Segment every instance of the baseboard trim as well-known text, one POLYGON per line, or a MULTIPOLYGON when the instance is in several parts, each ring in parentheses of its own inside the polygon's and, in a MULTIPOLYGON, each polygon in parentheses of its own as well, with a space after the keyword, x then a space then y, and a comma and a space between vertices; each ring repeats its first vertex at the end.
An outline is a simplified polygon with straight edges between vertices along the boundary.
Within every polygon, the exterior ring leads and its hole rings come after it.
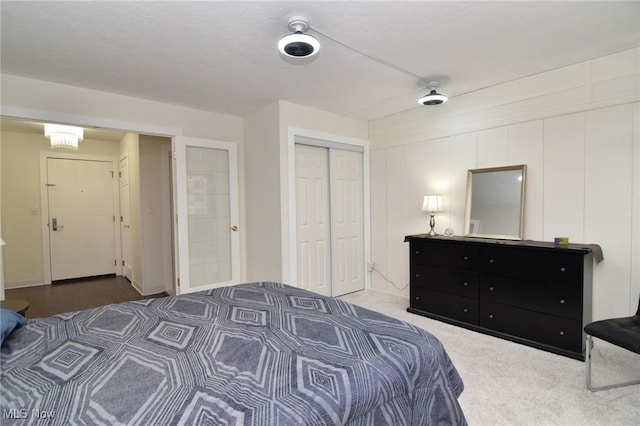
POLYGON ((5 290, 8 290, 22 288, 33 287, 46 285, 50 285, 51 284, 46 284, 41 280, 24 280, 26 281, 9 282, 5 282, 4 285, 5 290))

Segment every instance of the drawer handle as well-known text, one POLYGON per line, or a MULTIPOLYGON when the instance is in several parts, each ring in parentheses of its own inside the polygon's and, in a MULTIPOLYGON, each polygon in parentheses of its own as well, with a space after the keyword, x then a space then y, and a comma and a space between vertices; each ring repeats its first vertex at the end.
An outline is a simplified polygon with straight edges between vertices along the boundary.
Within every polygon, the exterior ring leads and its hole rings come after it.
POLYGON ((415 276, 417 278, 421 275, 418 273, 416 273, 415 276))
POLYGON ((560 331, 559 335, 560 334, 562 336, 566 335, 565 334, 565 332, 564 331, 560 331))
POLYGON ((490 259, 489 262, 490 263, 492 264, 496 261, 494 259, 490 259))
POLYGON ((560 302, 560 304, 565 304, 565 299, 562 299, 558 302, 560 302))
POLYGON ((421 253, 417 250, 416 249, 415 254, 419 254, 421 253))
POLYGON ((565 272, 566 270, 566 268, 565 267, 561 267, 560 270, 561 272, 565 272))
POLYGON ((465 261, 469 260, 469 257, 468 256, 464 256, 463 259, 465 261))
POLYGON ((467 307, 466 309, 465 307, 463 310, 464 313, 467 313, 468 311, 467 307))
POLYGON ((492 315, 491 313, 489 316, 490 319, 493 319, 494 317, 493 313, 492 315))
POLYGON ((420 300, 420 298, 421 297, 417 296, 416 295, 415 300, 420 300))
POLYGON ((494 291, 494 287, 492 286, 493 287, 489 287, 489 291, 494 291))
POLYGON ((464 282, 463 285, 463 286, 467 287, 468 286, 468 282, 464 282))

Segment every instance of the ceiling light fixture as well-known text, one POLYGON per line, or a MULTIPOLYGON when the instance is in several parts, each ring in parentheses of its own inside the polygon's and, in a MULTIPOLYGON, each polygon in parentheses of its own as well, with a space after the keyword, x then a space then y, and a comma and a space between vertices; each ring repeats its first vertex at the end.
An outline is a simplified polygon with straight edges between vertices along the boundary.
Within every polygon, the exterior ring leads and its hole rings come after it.
POLYGON ((427 86, 430 90, 430 92, 418 100, 420 104, 428 106, 437 105, 447 102, 448 97, 444 95, 437 92, 436 90, 440 85, 440 81, 431 81, 427 83, 427 86))
POLYGON ((296 58, 310 57, 311 56, 316 55, 320 48, 320 44, 316 38, 310 35, 304 33, 310 28, 309 19, 303 16, 294 16, 288 19, 288 29, 294 32, 281 38, 278 43, 278 48, 281 53, 289 57, 296 58))
MULTIPOLYGON (((311 28, 309 18, 297 15, 288 19, 288 28, 295 33, 281 37, 278 43, 278 48, 282 54, 294 58, 310 57, 316 54, 320 48, 318 40, 312 36, 304 33, 311 28)), ((328 35, 317 28, 313 27, 314 32, 340 45, 357 53, 381 64, 417 78, 421 84, 431 89, 430 93, 420 98, 419 103, 423 105, 437 105, 447 102, 448 97, 436 92, 436 88, 440 86, 441 80, 428 80, 398 66, 352 47, 328 35)), ((445 81, 448 80, 445 76, 445 81)))
POLYGON ((78 151, 78 142, 83 140, 83 129, 78 127, 54 124, 44 124, 44 136, 50 140, 51 149, 57 149, 61 150, 74 151, 78 151))

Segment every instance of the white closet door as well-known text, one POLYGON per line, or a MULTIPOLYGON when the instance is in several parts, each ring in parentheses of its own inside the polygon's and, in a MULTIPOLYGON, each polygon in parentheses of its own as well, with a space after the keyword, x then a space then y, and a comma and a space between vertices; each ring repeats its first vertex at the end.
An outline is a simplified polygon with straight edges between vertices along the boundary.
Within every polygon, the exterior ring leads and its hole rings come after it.
POLYGON ((330 161, 331 217, 332 251, 332 295, 337 296, 364 289, 364 235, 363 212, 363 164, 362 153, 335 149, 329 149, 330 161))
POLYGON ((302 287, 327 296, 331 296, 331 237, 329 205, 329 179, 328 150, 324 148, 296 144, 295 148, 296 158, 296 190, 297 242, 297 282, 302 287))
POLYGON ((297 282, 299 286, 327 296, 337 296, 351 292, 364 289, 363 162, 362 153, 338 149, 296 144, 296 234, 297 282))
POLYGON ((178 216, 178 250, 180 285, 178 289, 180 293, 199 291, 239 283, 240 273, 238 219, 237 146, 231 143, 184 137, 175 137, 176 156, 176 209, 178 216))

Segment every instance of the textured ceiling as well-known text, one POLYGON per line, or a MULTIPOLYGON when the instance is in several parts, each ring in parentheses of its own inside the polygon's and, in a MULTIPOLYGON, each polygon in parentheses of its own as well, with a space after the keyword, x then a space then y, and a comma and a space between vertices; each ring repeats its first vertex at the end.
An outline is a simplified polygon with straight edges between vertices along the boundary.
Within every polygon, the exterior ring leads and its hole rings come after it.
POLYGON ((281 99, 343 115, 370 120, 418 107, 417 98, 427 91, 419 80, 441 75, 446 82, 439 90, 450 97, 634 47, 640 46, 640 2, 580 2, 436 2, 432 1, 332 2, 236 2, 154 2, 30 2, 0 1, 1 27, 1 72, 241 116, 281 99), (310 17, 313 34, 323 45, 317 57, 295 61, 281 56, 276 49, 277 40, 288 32, 287 19, 296 13, 310 17), (407 71, 382 64, 348 48, 343 44, 407 71))

